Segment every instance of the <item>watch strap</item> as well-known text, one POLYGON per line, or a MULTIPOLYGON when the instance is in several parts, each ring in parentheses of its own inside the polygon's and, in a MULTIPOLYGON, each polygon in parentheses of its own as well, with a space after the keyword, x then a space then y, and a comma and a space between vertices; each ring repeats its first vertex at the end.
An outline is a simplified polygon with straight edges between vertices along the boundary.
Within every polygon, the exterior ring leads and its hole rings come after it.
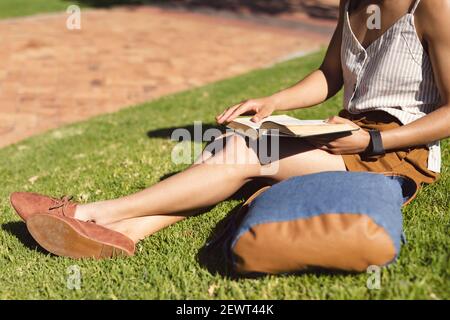
POLYGON ((381 155, 385 154, 385 148, 384 150, 381 134, 379 130, 369 130, 370 137, 369 152, 370 154, 375 155, 381 155))

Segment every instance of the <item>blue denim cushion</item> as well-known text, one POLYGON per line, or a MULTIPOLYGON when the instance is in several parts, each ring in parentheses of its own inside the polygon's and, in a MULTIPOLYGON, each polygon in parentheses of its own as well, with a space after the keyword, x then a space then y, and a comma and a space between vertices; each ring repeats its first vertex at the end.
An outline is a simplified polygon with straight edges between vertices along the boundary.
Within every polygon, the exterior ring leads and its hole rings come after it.
POLYGON ((402 184, 409 182, 406 178, 398 177, 392 178, 384 175, 364 172, 347 172, 327 172, 291 178, 275 185, 255 199, 250 205, 247 213, 243 220, 236 230, 231 240, 231 249, 235 246, 240 237, 256 225, 274 222, 289 221, 307 218, 329 213, 346 214, 364 214, 370 217, 374 222, 385 230, 393 241, 398 256, 400 250, 402 233, 402 220, 401 207, 405 200, 402 189, 402 184))

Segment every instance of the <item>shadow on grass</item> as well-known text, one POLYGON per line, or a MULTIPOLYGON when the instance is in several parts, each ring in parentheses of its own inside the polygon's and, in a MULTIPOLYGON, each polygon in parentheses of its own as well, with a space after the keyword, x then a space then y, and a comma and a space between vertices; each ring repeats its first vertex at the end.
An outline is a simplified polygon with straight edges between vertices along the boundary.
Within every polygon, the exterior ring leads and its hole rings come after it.
MULTIPOLYGON (((240 211, 242 205, 240 203, 230 211, 228 215, 217 224, 212 231, 205 244, 200 250, 197 256, 197 259, 200 265, 208 270, 212 274, 218 274, 224 277, 231 278, 237 278, 240 276, 234 272, 232 268, 230 259, 227 254, 227 248, 229 244, 229 238, 233 230, 233 226, 239 224, 243 216, 240 211)), ((246 184, 232 196, 229 198, 237 200, 247 199, 257 191, 264 187, 272 184, 271 180, 263 179, 254 179, 246 184)))
POLYGON ((227 253, 228 238, 229 234, 228 233, 232 231, 230 227, 237 215, 242 205, 238 205, 231 210, 229 214, 216 225, 212 231, 205 244, 198 253, 197 258, 198 263, 212 274, 218 274, 223 277, 228 278, 238 278, 238 275, 233 270, 230 259, 227 253))
POLYGON ((25 223, 20 221, 16 221, 14 222, 9 222, 2 225, 1 228, 5 231, 14 236, 23 244, 29 249, 33 251, 37 251, 41 253, 50 254, 42 248, 32 237, 28 231, 25 223))
POLYGON ((125 6, 134 5, 151 5, 168 8, 182 9, 190 11, 205 9, 221 10, 239 13, 246 13, 274 15, 288 13, 303 12, 312 17, 336 20, 338 13, 338 1, 334 4, 329 2, 325 3, 319 0, 78 0, 79 3, 83 3, 92 7, 96 7, 107 8, 120 5, 125 6))

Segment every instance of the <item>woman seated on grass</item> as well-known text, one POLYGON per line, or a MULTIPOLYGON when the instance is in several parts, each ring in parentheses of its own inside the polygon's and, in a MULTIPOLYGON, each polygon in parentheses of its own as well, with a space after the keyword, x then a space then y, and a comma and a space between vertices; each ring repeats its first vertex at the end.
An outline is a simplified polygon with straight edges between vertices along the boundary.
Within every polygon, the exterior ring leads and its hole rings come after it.
POLYGON ((15 193, 10 196, 12 204, 20 216, 27 221, 28 228, 35 240, 49 251, 59 255, 73 257, 108 257, 120 254, 133 255, 136 242, 195 213, 199 209, 216 204, 228 198, 250 180, 263 177, 278 182, 291 177, 327 171, 349 171, 394 172, 409 176, 419 184, 435 182, 439 178, 440 164, 440 149, 438 141, 450 136, 450 0, 399 0, 393 1, 371 0, 342 1, 340 5, 340 18, 322 66, 294 86, 267 97, 245 101, 229 108, 217 117, 218 124, 225 124, 246 113, 254 113, 253 121, 259 121, 276 111, 283 111, 314 106, 332 97, 344 86, 344 108, 339 115, 328 120, 332 123, 349 123, 361 129, 346 137, 301 139, 280 138, 278 171, 267 178, 255 150, 239 134, 231 134, 214 142, 226 141, 225 146, 214 154, 206 149, 198 160, 188 169, 138 193, 118 199, 78 205, 65 198, 61 200, 30 193, 15 193), (381 28, 369 29, 367 8, 375 4, 381 8, 381 28))

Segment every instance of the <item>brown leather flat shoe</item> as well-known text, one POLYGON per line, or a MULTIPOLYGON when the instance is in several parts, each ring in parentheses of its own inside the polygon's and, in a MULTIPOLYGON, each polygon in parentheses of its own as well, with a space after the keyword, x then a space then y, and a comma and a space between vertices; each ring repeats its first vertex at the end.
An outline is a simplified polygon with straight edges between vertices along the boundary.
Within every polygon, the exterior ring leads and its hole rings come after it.
POLYGON ((100 259, 117 257, 122 256, 134 256, 135 244, 130 238, 120 233, 95 224, 91 222, 84 222, 73 218, 51 214, 37 214, 30 216, 27 220, 27 228, 33 237, 43 248, 52 253, 59 256, 69 257, 77 259, 82 258, 89 258, 100 259))
POLYGON ((10 195, 10 201, 17 214, 25 221, 34 214, 54 214, 68 217, 72 217, 74 216, 77 204, 71 201, 72 198, 66 196, 60 199, 58 199, 35 193, 25 192, 15 192, 10 195))

